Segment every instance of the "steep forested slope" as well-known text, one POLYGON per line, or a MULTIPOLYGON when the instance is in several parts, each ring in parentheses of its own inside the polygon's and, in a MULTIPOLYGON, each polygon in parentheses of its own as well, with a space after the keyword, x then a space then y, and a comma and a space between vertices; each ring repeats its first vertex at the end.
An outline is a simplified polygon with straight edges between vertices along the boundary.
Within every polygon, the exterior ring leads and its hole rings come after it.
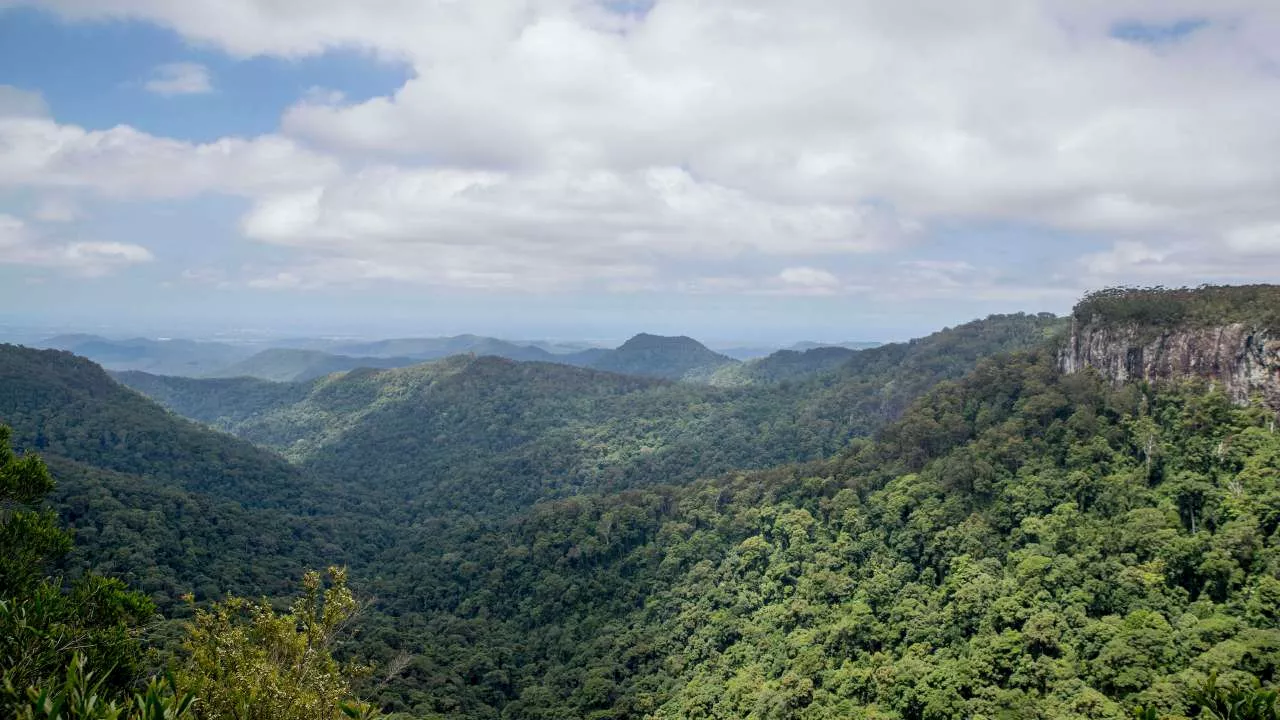
MULTIPOLYGON (((94 365, 68 355, 4 347, 0 421, 14 424, 22 447, 42 449, 60 481, 58 508, 80 533, 80 551, 69 562, 73 570, 90 567, 126 578, 172 610, 175 596, 193 589, 201 600, 231 590, 252 595, 281 591, 304 569, 338 561, 351 565, 353 587, 379 600, 366 614, 367 632, 344 652, 384 662, 404 650, 416 655, 405 674, 382 690, 388 706, 471 716, 576 716, 583 700, 566 700, 560 685, 578 687, 600 673, 594 658, 615 638, 612 622, 648 623, 630 614, 660 599, 650 591, 683 577, 682 563, 718 549, 663 545, 679 536, 663 523, 685 500, 684 484, 726 471, 824 457, 890 419, 932 383, 963 374, 978 358, 1001 349, 1037 344, 1060 323, 1048 317, 1007 316, 963 326, 797 381, 728 390, 561 366, 466 357, 395 371, 357 371, 293 385, 241 379, 196 381, 126 373, 120 377, 192 415, 288 453, 296 465, 174 417, 112 381, 94 365), (564 548, 541 525, 575 527, 593 503, 619 503, 617 510, 589 521, 598 538, 564 548), (607 576, 577 577, 584 570, 621 574, 622 584, 607 576), (532 504, 572 496, 568 504, 532 504), (543 687, 537 672, 555 681, 543 687)), ((676 683, 647 668, 644 682, 676 683)), ((639 656, 623 666, 650 668, 639 656)))
MULTIPOLYGON (((1123 718, 1139 701, 1170 715, 1191 712, 1184 690, 1214 670, 1227 682, 1276 682, 1280 661, 1280 438, 1269 410, 1238 408, 1205 386, 1112 388, 1093 374, 1060 375, 1048 350, 988 361, 964 381, 938 388, 874 442, 860 442, 832 461, 605 496, 584 496, 539 506, 509 529, 459 544, 451 569, 406 555, 394 583, 414 588, 400 604, 411 608, 424 594, 449 611, 426 617, 412 670, 384 699, 393 705, 461 717, 858 718, 1123 718)), ((376 641, 365 648, 384 655, 392 649, 376 641)))
MULTIPOLYGON (((184 421, 116 383, 95 365, 67 353, 5 346, 0 348, 0 422, 14 426, 17 446, 43 454, 61 482, 54 500, 78 534, 79 551, 68 560, 72 570, 93 566, 143 587, 166 608, 187 590, 202 598, 228 591, 255 594, 286 588, 304 568, 345 561, 360 571, 356 582, 394 559, 410 528, 435 528, 433 564, 447 554, 456 536, 476 531, 474 513, 503 516, 539 499, 581 492, 684 481, 736 467, 757 467, 826 455, 893 412, 900 394, 883 392, 890 382, 915 388, 930 379, 897 377, 891 362, 876 366, 874 376, 849 375, 864 388, 865 405, 814 413, 809 398, 831 390, 824 384, 747 393, 642 379, 548 364, 517 364, 493 358, 465 358, 391 372, 355 372, 305 383, 274 383, 246 378, 201 380, 123 373, 121 379, 195 419, 290 452, 299 464, 291 466, 272 454, 184 421)), ((960 344, 979 355, 1044 323, 1023 317, 985 320, 983 332, 966 329, 960 344)), ((937 339, 918 345, 902 357, 924 357, 937 339)), ((958 354, 942 373, 963 373, 966 360, 958 354)))
POLYGON ((118 384, 98 366, 69 352, 32 350, 10 345, 0 345, 0 422, 13 427, 15 446, 123 473, 148 476, 191 490, 213 490, 225 497, 252 504, 277 504, 300 501, 301 474, 275 455, 169 414, 148 399, 118 384))
POLYGON ((73 574, 88 567, 129 580, 166 608, 185 592, 196 591, 202 599, 230 591, 258 593, 285 589, 307 564, 318 567, 336 546, 321 539, 326 525, 303 518, 327 504, 324 490, 278 456, 173 415, 142 396, 114 382, 99 366, 66 352, 0 345, 0 424, 13 427, 15 448, 39 453, 47 461, 59 483, 53 500, 76 534, 78 551, 67 560, 73 574))

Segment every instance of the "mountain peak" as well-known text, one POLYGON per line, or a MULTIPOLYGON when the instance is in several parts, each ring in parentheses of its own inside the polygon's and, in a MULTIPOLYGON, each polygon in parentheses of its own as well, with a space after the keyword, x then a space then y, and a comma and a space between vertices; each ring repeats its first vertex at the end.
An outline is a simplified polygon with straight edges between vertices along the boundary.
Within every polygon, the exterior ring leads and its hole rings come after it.
POLYGON ((736 360, 712 351, 695 339, 685 336, 661 336, 640 332, 616 349, 603 354, 591 363, 591 367, 616 373, 673 379, 708 376, 717 368, 730 364, 737 364, 736 360))
POLYGON ((646 350, 650 349, 702 351, 717 355, 700 342, 688 336, 664 336, 641 332, 635 335, 616 349, 620 351, 646 350))

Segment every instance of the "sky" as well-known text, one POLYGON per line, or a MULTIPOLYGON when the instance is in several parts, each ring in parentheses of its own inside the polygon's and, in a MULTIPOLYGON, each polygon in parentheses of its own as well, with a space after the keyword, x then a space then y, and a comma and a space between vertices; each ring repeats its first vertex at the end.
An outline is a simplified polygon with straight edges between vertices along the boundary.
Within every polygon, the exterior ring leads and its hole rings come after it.
POLYGON ((1066 312, 1084 292, 1105 286, 1280 282, 1280 3, 1269 0, 545 0, 0 0, 0 323, 186 335, 245 329, 290 334, 434 335, 473 332, 512 337, 618 339, 640 331, 748 341, 900 339, 995 312, 1066 312))

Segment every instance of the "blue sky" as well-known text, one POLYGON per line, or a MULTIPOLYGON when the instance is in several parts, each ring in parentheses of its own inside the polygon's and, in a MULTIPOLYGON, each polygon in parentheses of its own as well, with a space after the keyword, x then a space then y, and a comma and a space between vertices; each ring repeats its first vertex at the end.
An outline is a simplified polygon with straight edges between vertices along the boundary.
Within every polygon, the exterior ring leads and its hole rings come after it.
POLYGON ((900 339, 993 312, 1066 311, 1082 292, 1106 285, 1276 281, 1280 270, 1280 121, 1280 9, 1267 2, 1087 2, 886 5, 882 3, 806 0, 789 12, 780 5, 709 1, 457 3, 315 1, 302 15, 273 0, 197 0, 170 4, 133 0, 0 1, 0 323, 198 336, 230 330, 387 335, 475 332, 517 337, 620 339, 639 331, 689 334, 713 340, 900 339))
POLYGON ((31 7, 17 7, 0 14, 0 83, 40 92, 59 121, 99 130, 125 123, 151 134, 206 143, 228 135, 254 136, 278 131, 282 112, 313 88, 321 87, 342 92, 355 102, 394 92, 409 76, 412 69, 403 63, 379 60, 366 51, 335 51, 312 57, 286 59, 267 56, 235 59, 212 47, 194 45, 172 30, 149 23, 119 19, 67 23, 54 14, 31 7), (155 67, 174 62, 199 63, 216 79, 216 91, 177 98, 148 92, 144 87, 155 67))

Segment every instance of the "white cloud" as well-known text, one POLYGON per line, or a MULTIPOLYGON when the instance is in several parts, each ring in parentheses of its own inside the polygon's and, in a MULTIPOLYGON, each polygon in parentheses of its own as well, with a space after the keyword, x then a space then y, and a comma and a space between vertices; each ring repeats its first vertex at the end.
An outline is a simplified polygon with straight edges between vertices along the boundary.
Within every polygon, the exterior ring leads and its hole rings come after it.
POLYGON ((1245 226, 1234 229, 1226 235, 1228 249, 1248 255, 1280 255, 1280 222, 1245 226))
MULTIPOLYGON (((929 11, 885 9, 883 2, 809 1, 795 5, 725 2, 659 3, 642 24, 626 35, 603 32, 563 3, 536 3, 517 32, 480 36, 475 46, 414 44, 417 75, 393 96, 352 104, 306 101, 284 116, 285 130, 344 151, 422 156, 460 166, 534 169, 569 163, 620 170, 677 165, 708 181, 765 196, 822 200, 876 197, 922 219, 955 216, 1032 218, 1068 229, 1145 228, 1218 217, 1225 202, 1266 203, 1280 176, 1263 158, 1280 150, 1271 110, 1280 81, 1241 58, 1238 33, 1224 27, 1207 30, 1205 42, 1160 53, 1109 38, 1101 27, 1082 37, 1070 22, 1094 22, 1094 15, 1056 2, 1040 11, 1027 3, 987 2, 955 6, 924 2, 929 11)), ((477 4, 461 21, 462 34, 481 33, 496 13, 477 4)), ((1253 13, 1272 23, 1278 14, 1259 3, 1253 13)), ((1232 17, 1230 7, 1210 5, 1211 16, 1232 17)))
POLYGON ((319 183, 337 174, 340 166, 334 159, 306 150, 288 138, 269 135, 252 139, 225 138, 203 145, 149 135, 126 125, 93 132, 73 125, 63 125, 46 118, 0 117, 0 185, 40 188, 83 188, 118 197, 183 197, 205 192, 251 195, 283 187, 291 188, 319 183))
POLYGON ((900 261, 890 268, 867 274, 863 278, 867 287, 873 288, 877 298, 899 301, 925 300, 998 302, 1026 310, 1049 308, 1066 309, 1081 295, 1081 288, 1087 287, 1078 276, 1055 275, 1035 277, 1022 270, 975 264, 964 260, 930 260, 900 261))
POLYGON ((295 247, 328 260, 293 273, 315 275, 320 267, 327 281, 346 272, 351 280, 398 279, 475 287, 555 287, 560 285, 627 280, 652 275, 657 267, 690 260, 722 261, 745 253, 779 257, 869 252, 895 244, 906 231, 892 216, 869 207, 771 201, 697 179, 677 168, 650 168, 629 173, 554 171, 532 174, 467 170, 409 170, 381 165, 317 189, 263 197, 243 221, 244 234, 267 243, 295 247))
MULTIPOLYGON (((280 287, 388 280, 484 287, 553 288, 598 281, 603 287, 799 288, 784 275, 836 254, 893 252, 922 245, 938 227, 1007 223, 1114 242, 1112 250, 1080 257, 1070 269, 1093 281, 1159 276, 1196 281, 1202 272, 1257 274, 1264 270, 1236 259, 1271 252, 1280 220, 1280 100, 1280 5, 1271 0, 1009 0, 885 2, 878 0, 662 0, 642 19, 617 17, 584 0, 531 0, 522 3, 316 0, 46 0, 40 4, 71 18, 129 17, 150 20, 233 54, 296 57, 352 46, 412 66, 412 78, 392 95, 357 102, 320 90, 309 93, 282 117, 282 136, 200 145, 155 138, 125 127, 93 132, 37 119, 0 121, 0 185, 88 188, 132 198, 219 192, 248 196, 254 204, 241 226, 251 239, 295 249, 297 262, 257 273, 257 283, 280 287), (1111 37, 1116 22, 1169 23, 1203 17, 1205 27, 1156 45, 1111 37), (745 282, 731 263, 744 257, 758 268, 745 282)), ((1035 293, 1036 279, 1009 280, 996 270, 931 261, 900 265, 876 284, 905 282, 939 295, 1035 293)))
POLYGON ((20 219, 10 215, 0 214, 0 263, 62 269, 82 276, 95 276, 102 275, 124 266, 148 262, 154 259, 150 251, 139 245, 114 242, 81 241, 61 242, 35 232, 20 219))
POLYGON ((1086 255, 1082 260, 1086 271, 1094 276, 1107 276, 1130 275, 1139 272, 1144 268, 1158 268, 1172 253, 1167 249, 1155 247, 1142 242, 1119 241, 1110 250, 1086 255))
POLYGON ((1085 255, 1079 261, 1079 287, 1090 288, 1119 284, 1136 285, 1195 285, 1204 283, 1277 282, 1280 278, 1276 257, 1280 254, 1280 237, 1269 235, 1267 227, 1247 227, 1230 232, 1224 241, 1198 242, 1192 240, 1163 242, 1116 241, 1109 250, 1085 255))
POLYGON ((211 77, 208 68, 201 64, 188 62, 174 62, 160 65, 154 68, 151 77, 142 86, 149 92, 165 96, 197 94, 205 94, 213 91, 211 77))
POLYGON ((300 57, 339 47, 352 47, 397 54, 412 53, 425 46, 456 46, 500 38, 519 30, 529 12, 539 12, 550 6, 564 7, 577 3, 572 0, 534 0, 530 3, 486 2, 423 2, 419 0, 376 0, 354 3, 343 0, 188 0, 180 3, 169 0, 0 0, 0 5, 35 5, 55 10, 67 18, 79 20, 118 18, 144 19, 172 28, 187 38, 219 47, 236 56, 273 55, 300 57))

